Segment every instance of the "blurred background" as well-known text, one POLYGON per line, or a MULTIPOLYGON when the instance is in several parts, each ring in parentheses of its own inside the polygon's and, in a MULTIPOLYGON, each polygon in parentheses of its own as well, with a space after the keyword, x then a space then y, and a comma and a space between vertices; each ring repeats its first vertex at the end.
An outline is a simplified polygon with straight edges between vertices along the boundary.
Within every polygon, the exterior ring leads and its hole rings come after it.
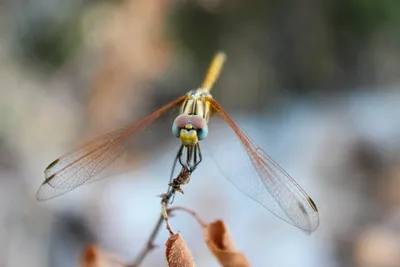
MULTIPOLYGON (((159 151, 176 151, 176 140, 170 132, 172 121, 166 121, 166 134, 150 131, 147 143, 132 156, 131 172, 82 187, 54 200, 40 203, 36 201, 36 192, 44 178, 43 171, 50 162, 82 142, 137 120, 199 85, 214 53, 222 48, 228 55, 227 64, 212 93, 238 123, 278 162, 296 179, 314 200, 320 211, 320 228, 310 236, 283 222, 240 192, 221 175, 208 155, 174 203, 194 209, 207 222, 221 217, 228 225, 238 249, 246 255, 253 266, 323 266, 400 267, 400 31, 400 1, 327 0, 244 1, 234 0, 35 0, 0 0, 0 266, 59 266, 77 266, 82 248, 89 243, 95 243, 129 261, 140 251, 158 218, 160 209, 158 195, 166 191, 173 156, 159 151), (140 158, 147 164, 134 164, 140 158)), ((202 241, 201 229, 191 217, 180 214, 171 220, 174 230, 181 232, 193 254, 198 266, 219 266, 202 241)), ((160 246, 144 261, 143 266, 165 266, 164 243, 168 236, 163 228, 156 241, 160 246)), ((212 136, 223 148, 225 139, 216 133, 212 136)))

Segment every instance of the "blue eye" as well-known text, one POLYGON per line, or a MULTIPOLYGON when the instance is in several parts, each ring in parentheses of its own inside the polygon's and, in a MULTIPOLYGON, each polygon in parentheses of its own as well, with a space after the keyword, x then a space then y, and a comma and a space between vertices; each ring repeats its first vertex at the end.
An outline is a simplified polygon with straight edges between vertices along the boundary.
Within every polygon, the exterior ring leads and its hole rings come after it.
POLYGON ((208 126, 206 125, 202 128, 200 128, 196 129, 197 133, 197 136, 199 140, 202 140, 206 138, 208 134, 208 126))
POLYGON ((177 126, 175 122, 174 122, 172 126, 172 132, 175 137, 179 138, 180 136, 180 129, 181 131, 180 127, 177 126))

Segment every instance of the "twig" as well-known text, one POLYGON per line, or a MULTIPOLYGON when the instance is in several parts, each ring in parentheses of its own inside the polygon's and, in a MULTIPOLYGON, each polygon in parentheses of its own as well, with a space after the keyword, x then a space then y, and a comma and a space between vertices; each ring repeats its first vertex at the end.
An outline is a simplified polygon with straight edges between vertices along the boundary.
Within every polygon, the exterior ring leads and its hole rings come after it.
POLYGON ((170 236, 174 235, 174 233, 169 223, 168 214, 168 202, 164 202, 163 200, 162 205, 162 209, 161 214, 166 224, 166 228, 168 231, 170 235, 170 236))
POLYGON ((127 266, 125 267, 138 267, 142 262, 147 254, 157 246, 154 243, 154 241, 162 224, 163 220, 163 216, 161 214, 153 230, 146 243, 146 244, 142 250, 136 258, 133 263, 125 265, 127 266))
POLYGON ((160 197, 162 197, 162 201, 161 206, 162 204, 162 215, 166 223, 166 227, 170 234, 171 235, 175 234, 174 233, 170 225, 169 226, 168 213, 168 205, 170 201, 170 199, 174 196, 176 192, 184 193, 181 187, 182 185, 187 184, 190 180, 190 175, 192 171, 186 164, 181 170, 181 171, 175 179, 169 184, 170 188, 170 190, 165 194, 160 197))
POLYGON ((175 194, 177 192, 183 193, 181 186, 188 183, 190 179, 191 171, 186 165, 181 170, 181 171, 175 179, 169 184, 170 188, 167 193, 160 196, 162 198, 161 203, 162 207, 161 210, 161 214, 152 232, 147 241, 145 246, 136 258, 131 264, 127 264, 126 267, 138 267, 142 262, 148 253, 156 247, 154 241, 159 231, 163 221, 167 222, 166 223, 166 227, 170 234, 170 236, 174 234, 169 224, 168 219, 168 205, 171 199, 175 194))
POLYGON ((167 210, 168 214, 171 214, 173 211, 178 210, 184 211, 189 214, 196 219, 197 222, 204 228, 208 225, 198 216, 196 212, 188 208, 181 206, 175 206, 173 207, 172 207, 167 210))

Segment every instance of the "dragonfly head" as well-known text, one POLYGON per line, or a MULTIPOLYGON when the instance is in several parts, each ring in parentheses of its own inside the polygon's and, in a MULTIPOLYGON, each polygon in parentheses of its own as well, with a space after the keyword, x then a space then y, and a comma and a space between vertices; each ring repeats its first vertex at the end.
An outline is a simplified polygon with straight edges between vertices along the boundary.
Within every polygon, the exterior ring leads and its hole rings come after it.
POLYGON ((181 114, 174 120, 172 127, 172 132, 176 137, 180 139, 181 143, 185 146, 192 146, 198 143, 198 141, 206 138, 208 134, 208 128, 206 120, 201 116, 197 115, 193 115, 181 114))

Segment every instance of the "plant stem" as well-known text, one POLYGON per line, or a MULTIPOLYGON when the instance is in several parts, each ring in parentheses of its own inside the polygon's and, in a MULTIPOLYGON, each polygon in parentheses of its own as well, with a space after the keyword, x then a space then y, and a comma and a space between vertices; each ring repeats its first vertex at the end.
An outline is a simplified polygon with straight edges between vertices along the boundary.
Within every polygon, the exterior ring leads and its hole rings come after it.
POLYGON ((141 264, 148 253, 156 247, 154 241, 164 220, 166 223, 166 227, 170 234, 170 236, 174 234, 168 222, 168 206, 170 199, 174 196, 176 192, 184 193, 180 186, 188 183, 192 171, 186 166, 181 169, 181 171, 177 177, 169 184, 170 188, 167 193, 160 196, 162 198, 161 203, 162 207, 161 214, 152 232, 147 241, 145 246, 136 258, 131 264, 127 264, 126 267, 137 267, 141 264))
POLYGON ((142 262, 148 253, 156 247, 156 246, 154 243, 154 241, 162 224, 164 218, 161 214, 152 232, 147 241, 145 246, 136 258, 133 263, 126 265, 126 267, 138 267, 142 262))

